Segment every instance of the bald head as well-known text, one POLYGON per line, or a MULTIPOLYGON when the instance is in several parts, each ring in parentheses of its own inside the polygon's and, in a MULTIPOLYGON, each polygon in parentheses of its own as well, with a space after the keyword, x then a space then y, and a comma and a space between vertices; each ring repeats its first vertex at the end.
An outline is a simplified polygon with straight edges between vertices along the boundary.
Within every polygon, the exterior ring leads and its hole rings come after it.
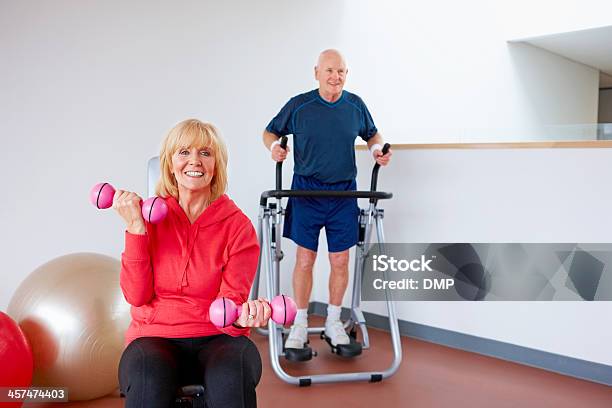
POLYGON ((333 59, 337 60, 343 64, 346 69, 346 62, 343 56, 338 50, 334 49, 326 49, 320 53, 317 62, 317 67, 321 66, 327 59, 333 59))
POLYGON ((332 49, 327 49, 320 53, 315 69, 315 78, 319 83, 319 92, 320 96, 329 102, 336 102, 341 96, 347 72, 348 72, 345 61, 342 55, 338 50, 332 49))

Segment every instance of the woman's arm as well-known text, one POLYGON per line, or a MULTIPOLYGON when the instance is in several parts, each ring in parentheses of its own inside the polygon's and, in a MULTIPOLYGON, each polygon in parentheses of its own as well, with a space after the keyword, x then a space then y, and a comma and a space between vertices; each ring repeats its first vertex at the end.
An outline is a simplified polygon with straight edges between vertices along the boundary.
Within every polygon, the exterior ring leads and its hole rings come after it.
MULTIPOLYGON (((247 301, 256 270, 259 253, 259 246, 255 230, 246 216, 244 218, 245 222, 240 228, 236 230, 236 234, 228 246, 228 261, 222 273, 222 279, 218 297, 226 297, 233 300, 238 306, 247 301)), ((248 334, 249 328, 238 328, 234 326, 227 327, 218 329, 223 332, 234 337, 248 334)))
POLYGON ((126 231, 125 236, 125 250, 122 255, 121 262, 120 285, 127 302, 134 306, 141 306, 148 303, 152 300, 154 294, 153 285, 153 276, 150 256, 148 249, 148 235, 132 234, 126 231))
POLYGON ((125 250, 122 255, 121 264, 120 284, 126 301, 134 306, 141 306, 150 302, 153 297, 153 279, 151 261, 148 246, 148 237, 144 220, 141 213, 141 198, 133 192, 118 190, 115 194, 113 200, 113 207, 126 222, 125 245, 125 250))

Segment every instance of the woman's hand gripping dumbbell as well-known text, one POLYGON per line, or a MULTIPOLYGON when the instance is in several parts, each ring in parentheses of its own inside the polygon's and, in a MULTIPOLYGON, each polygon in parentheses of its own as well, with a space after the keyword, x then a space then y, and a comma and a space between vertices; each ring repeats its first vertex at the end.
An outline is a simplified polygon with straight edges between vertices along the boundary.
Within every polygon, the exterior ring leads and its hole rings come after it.
POLYGON ((135 233, 145 233, 145 227, 144 221, 152 223, 159 223, 165 218, 168 212, 168 208, 165 202, 158 197, 152 197, 143 201, 141 197, 134 193, 116 189, 108 183, 98 183, 90 190, 90 201, 97 209, 106 209, 113 206, 125 221, 127 225, 128 232, 135 233))
POLYGON ((277 324, 286 325, 293 323, 297 310, 296 304, 290 297, 283 295, 277 295, 269 304, 265 299, 260 298, 255 301, 250 301, 246 302, 239 307, 230 299, 225 297, 218 298, 210 305, 209 312, 210 321, 217 327, 226 327, 230 325, 236 325, 240 327, 259 327, 267 325, 268 319, 271 317, 277 324))

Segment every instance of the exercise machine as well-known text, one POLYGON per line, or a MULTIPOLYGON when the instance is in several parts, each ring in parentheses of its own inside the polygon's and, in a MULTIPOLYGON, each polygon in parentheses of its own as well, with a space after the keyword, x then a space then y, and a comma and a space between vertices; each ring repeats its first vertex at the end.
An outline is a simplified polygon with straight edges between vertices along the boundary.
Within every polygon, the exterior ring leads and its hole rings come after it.
MULTIPOLYGON (((369 191, 316 191, 282 190, 282 162, 277 162, 276 167, 276 189, 265 191, 261 194, 257 233, 259 238, 260 248, 259 264, 251 292, 250 298, 258 298, 262 267, 262 262, 266 271, 266 284, 267 294, 271 298, 280 294, 280 263, 284 257, 281 247, 281 228, 285 211, 282 205, 282 199, 292 197, 306 197, 355 198, 370 199, 368 208, 359 210, 359 237, 356 248, 350 316, 343 326, 348 331, 351 344, 344 346, 334 346, 326 339, 332 348, 332 352, 345 357, 355 357, 371 347, 364 315, 360 308, 362 275, 366 258, 372 245, 378 245, 384 248, 384 231, 383 226, 384 210, 378 207, 378 201, 393 198, 391 193, 377 191, 377 182, 380 165, 376 163, 372 171, 371 186, 369 191), (375 227, 378 243, 372 244, 370 238, 375 227), (357 328, 361 334, 361 342, 357 342, 357 328)), ((359 381, 378 382, 393 375, 399 368, 402 358, 401 344, 397 316, 391 294, 386 288, 386 302, 394 357, 392 363, 386 370, 378 372, 353 372, 329 374, 321 374, 297 377, 288 374, 279 363, 281 357, 296 361, 306 361, 317 355, 309 346, 302 349, 283 349, 284 336, 288 331, 270 319, 268 329, 259 329, 260 333, 268 336, 271 362, 274 371, 279 378, 287 383, 302 386, 320 383, 359 381)), ((318 333, 324 338, 324 327, 308 327, 308 333, 318 333)), ((287 136, 281 138, 281 147, 286 149, 287 141, 287 136)), ((383 153, 387 152, 391 145, 385 144, 383 153)))

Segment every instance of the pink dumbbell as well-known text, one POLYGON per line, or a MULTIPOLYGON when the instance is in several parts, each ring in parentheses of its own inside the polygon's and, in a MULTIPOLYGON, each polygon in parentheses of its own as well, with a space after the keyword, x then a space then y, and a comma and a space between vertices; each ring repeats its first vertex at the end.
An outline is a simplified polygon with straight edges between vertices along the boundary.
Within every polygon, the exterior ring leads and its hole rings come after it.
MULTIPOLYGON (((216 327, 226 327, 234 323, 239 317, 241 308, 237 307, 235 303, 230 299, 224 297, 216 299, 210 306, 209 311, 210 320, 216 327)), ((290 297, 283 295, 277 295, 270 303, 272 313, 271 317, 273 321, 281 325, 285 325, 293 323, 297 310, 296 303, 290 297)))
MULTIPOLYGON (((151 223, 157 223, 162 221, 166 217, 168 210, 166 203, 158 197, 151 197, 143 202, 142 207, 142 215, 145 220, 151 223)), ((108 183, 99 183, 94 185, 90 192, 90 201, 97 209, 106 209, 112 206, 115 190, 113 186, 108 183)))

